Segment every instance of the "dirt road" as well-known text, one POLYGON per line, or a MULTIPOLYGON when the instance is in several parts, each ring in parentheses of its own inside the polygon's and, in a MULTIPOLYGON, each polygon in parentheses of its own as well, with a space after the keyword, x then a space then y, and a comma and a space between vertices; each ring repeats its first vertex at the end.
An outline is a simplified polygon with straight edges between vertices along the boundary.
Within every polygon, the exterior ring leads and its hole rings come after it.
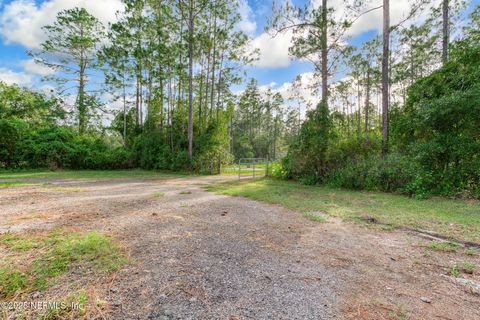
MULTIPOLYGON (((421 239, 403 232, 379 230, 331 219, 326 223, 309 221, 300 214, 277 206, 245 199, 218 195, 204 190, 203 186, 220 179, 231 179, 235 177, 180 177, 157 179, 49 179, 47 185, 13 187, 0 190, 0 232, 45 229, 64 226, 82 230, 100 230, 117 238, 130 254, 130 264, 114 275, 97 283, 95 293, 110 304, 109 312, 102 316, 109 319, 456 319, 480 319, 480 298, 447 275, 452 264, 466 258, 463 253, 427 252, 419 243, 421 239)), ((478 256, 469 259, 480 263, 478 256)))

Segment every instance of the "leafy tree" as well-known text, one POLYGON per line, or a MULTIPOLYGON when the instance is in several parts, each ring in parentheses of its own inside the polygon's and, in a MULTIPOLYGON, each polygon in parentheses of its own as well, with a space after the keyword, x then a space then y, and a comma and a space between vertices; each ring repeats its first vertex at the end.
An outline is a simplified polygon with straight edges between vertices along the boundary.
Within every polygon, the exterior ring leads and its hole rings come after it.
POLYGON ((97 57, 96 53, 103 34, 103 29, 101 23, 84 8, 75 8, 60 12, 57 16, 56 20, 53 24, 44 27, 47 39, 41 46, 41 51, 31 53, 35 57, 35 61, 49 67, 58 72, 57 76, 47 78, 50 80, 55 81, 63 93, 69 91, 73 88, 76 88, 75 106, 79 132, 84 133, 88 125, 90 113, 89 108, 94 108, 94 105, 89 104, 89 96, 88 83, 90 78, 94 76, 94 71, 97 66, 97 57))

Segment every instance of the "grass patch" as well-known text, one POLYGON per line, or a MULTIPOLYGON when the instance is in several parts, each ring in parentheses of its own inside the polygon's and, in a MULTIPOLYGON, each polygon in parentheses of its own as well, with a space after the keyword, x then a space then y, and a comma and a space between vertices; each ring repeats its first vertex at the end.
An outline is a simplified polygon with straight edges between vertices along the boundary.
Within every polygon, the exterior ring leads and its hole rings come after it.
POLYGON ((473 274, 476 269, 477 269, 477 265, 475 263, 469 262, 464 262, 462 265, 462 272, 470 274, 473 274))
POLYGON ((319 214, 312 212, 304 212, 303 215, 306 218, 312 221, 321 222, 326 222, 327 220, 327 218, 319 214))
POLYGON ((89 298, 85 290, 77 290, 79 291, 70 294, 65 298, 59 301, 59 307, 50 308, 45 312, 40 315, 40 319, 45 320, 67 319, 71 319, 80 317, 84 318, 86 315, 86 305, 89 298))
POLYGON ((40 242, 36 238, 30 237, 23 237, 18 235, 14 233, 7 233, 0 236, 0 243, 7 247, 9 250, 16 251, 27 251, 40 246, 40 242))
POLYGON ((462 263, 456 263, 451 267, 450 267, 448 271, 449 275, 453 277, 458 278, 462 277, 462 274, 473 274, 477 268, 477 264, 469 262, 464 262, 462 263))
POLYGON ((187 195, 192 193, 193 192, 186 190, 188 191, 181 191, 180 194, 183 195, 187 195))
POLYGON ((67 273, 74 265, 76 270, 83 270, 89 273, 106 273, 119 268, 127 262, 126 258, 121 249, 114 242, 112 238, 95 231, 84 233, 69 233, 65 231, 57 230, 43 236, 38 236, 11 234, 7 234, 1 237, 0 244, 4 246, 11 251, 30 251, 22 255, 15 254, 15 263, 6 259, 0 262, 0 297, 10 297, 27 292, 46 289, 57 277, 67 273))
POLYGON ((435 251, 448 252, 456 252, 460 247, 458 244, 450 242, 442 241, 432 241, 427 244, 427 248, 435 251))
POLYGON ((407 226, 411 228, 429 230, 456 239, 480 243, 480 203, 440 198, 421 200, 414 199, 404 196, 378 192, 365 192, 337 189, 321 186, 307 186, 294 182, 266 178, 262 179, 237 181, 215 184, 207 187, 208 190, 228 195, 248 197, 254 199, 282 205, 282 206, 302 212, 310 212, 321 211, 329 215, 351 220, 367 215, 376 219, 377 223, 395 227, 407 226))
POLYGON ((168 177, 188 176, 191 173, 181 172, 159 171, 152 171, 136 169, 131 170, 62 170, 58 171, 38 170, 8 171, 0 171, 0 179, 16 179, 39 178, 90 178, 94 179, 101 178, 145 178, 168 177))
POLYGON ((22 291, 26 287, 27 287, 29 275, 17 269, 8 266, 0 267, 0 297, 4 296, 13 295, 17 293, 22 291))
POLYGON ((461 277, 461 274, 458 264, 456 264, 454 265, 450 268, 448 272, 450 276, 457 278, 461 277))
POLYGON ((30 185, 34 184, 32 183, 21 181, 0 181, 0 188, 6 188, 14 186, 30 185))
POLYGON ((164 197, 165 195, 165 193, 161 192, 155 192, 151 194, 155 197, 164 197))
POLYGON ((480 250, 479 250, 475 248, 468 248, 464 250, 465 254, 470 256, 474 256, 478 255, 480 250))

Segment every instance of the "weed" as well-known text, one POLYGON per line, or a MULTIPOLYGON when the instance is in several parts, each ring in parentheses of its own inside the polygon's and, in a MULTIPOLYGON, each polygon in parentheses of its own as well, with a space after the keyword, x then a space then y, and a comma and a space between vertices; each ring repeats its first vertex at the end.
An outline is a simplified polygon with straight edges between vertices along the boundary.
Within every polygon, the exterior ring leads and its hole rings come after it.
POLYGON ((67 233, 61 230, 55 230, 45 236, 31 237, 8 234, 2 237, 2 243, 11 250, 28 250, 39 249, 31 254, 37 256, 25 271, 19 271, 21 267, 0 265, 0 292, 7 296, 31 290, 42 290, 48 287, 51 280, 67 272, 74 263, 76 267, 101 272, 108 272, 119 268, 128 261, 125 256, 109 236, 93 231, 84 234, 76 233, 67 233))
POLYGON ((0 267, 0 297, 7 296, 12 296, 22 291, 27 285, 28 275, 16 269, 9 267, 0 267))
POLYGON ((151 194, 155 197, 164 197, 165 195, 165 193, 161 192, 155 192, 151 194))
POLYGON ((465 249, 465 254, 471 256, 475 256, 479 254, 479 250, 475 248, 469 248, 465 249))
POLYGON ((399 307, 395 310, 392 310, 389 315, 391 319, 396 320, 407 320, 408 318, 406 312, 405 312, 403 307, 399 307))
POLYGON ((180 194, 183 195, 191 194, 192 192, 187 190, 185 191, 181 191, 180 194))
POLYGON ((326 222, 327 220, 328 219, 324 216, 313 212, 304 212, 303 215, 306 218, 312 221, 321 222, 326 222))
POLYGON ((454 277, 456 278, 461 277, 461 273, 459 268, 457 264, 453 265, 449 270, 449 274, 454 277))
POLYGON ((30 185, 34 184, 33 183, 21 181, 1 181, 0 184, 0 188, 5 188, 15 186, 30 185))
POLYGON ((41 320, 46 320, 69 319, 76 318, 85 316, 86 312, 85 308, 88 298, 86 293, 83 289, 78 291, 70 294, 65 298, 48 308, 46 312, 39 315, 41 320))
POLYGON ((461 267, 462 272, 470 274, 473 274, 477 267, 478 266, 474 263, 470 262, 464 262, 462 265, 462 269, 461 267))
POLYGON ((37 239, 35 239, 35 237, 26 238, 28 237, 22 237, 16 234, 8 232, 0 237, 0 244, 6 245, 5 246, 9 249, 15 251, 27 251, 32 249, 38 247, 39 244, 37 239))
POLYGON ((428 248, 435 251, 450 252, 456 252, 460 247, 460 245, 455 243, 443 241, 430 241, 432 242, 428 243, 427 248, 428 248))

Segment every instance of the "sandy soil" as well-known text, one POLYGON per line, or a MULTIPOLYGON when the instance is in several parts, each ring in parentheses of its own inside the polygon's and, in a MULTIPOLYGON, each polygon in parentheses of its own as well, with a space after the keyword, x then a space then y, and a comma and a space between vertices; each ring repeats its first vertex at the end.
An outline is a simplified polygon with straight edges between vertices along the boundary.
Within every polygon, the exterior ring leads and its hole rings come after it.
MULTIPOLYGON (((419 244, 421 238, 399 231, 387 231, 365 227, 332 219, 325 223, 311 222, 296 212, 277 206, 241 198, 218 195, 204 190, 203 186, 214 181, 236 177, 183 177, 156 179, 48 179, 49 184, 0 189, 0 232, 38 230, 46 230, 56 227, 70 227, 81 230, 100 230, 116 237, 129 252, 131 263, 111 277, 99 280, 95 293, 111 306, 101 317, 108 319, 416 319, 480 319, 480 296, 448 275, 448 270, 455 262, 470 261, 480 265, 480 258, 463 254, 428 251, 419 244), (164 192, 164 197, 154 197, 153 192, 164 192)), ((478 272, 463 277, 480 283, 478 272)))

